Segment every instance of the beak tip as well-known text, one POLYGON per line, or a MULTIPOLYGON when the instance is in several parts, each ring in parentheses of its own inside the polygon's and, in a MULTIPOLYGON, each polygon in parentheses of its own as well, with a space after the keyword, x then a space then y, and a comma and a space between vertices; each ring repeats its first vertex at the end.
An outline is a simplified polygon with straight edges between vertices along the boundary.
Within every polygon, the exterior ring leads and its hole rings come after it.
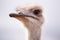
POLYGON ((9 14, 10 17, 13 17, 12 14, 9 14))

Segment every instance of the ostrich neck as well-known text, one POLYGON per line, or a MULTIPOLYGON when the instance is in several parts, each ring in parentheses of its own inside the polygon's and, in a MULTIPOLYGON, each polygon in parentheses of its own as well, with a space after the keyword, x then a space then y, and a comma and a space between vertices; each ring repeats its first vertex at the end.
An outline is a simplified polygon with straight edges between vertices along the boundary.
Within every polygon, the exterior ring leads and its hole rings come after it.
POLYGON ((28 23, 24 22, 25 25, 28 30, 28 40, 41 40, 41 26, 40 28, 41 24, 42 23, 35 21, 36 22, 32 21, 34 22, 30 22, 28 23))
POLYGON ((41 40, 41 29, 37 27, 35 28, 33 28, 33 29, 29 31, 29 40, 41 40))

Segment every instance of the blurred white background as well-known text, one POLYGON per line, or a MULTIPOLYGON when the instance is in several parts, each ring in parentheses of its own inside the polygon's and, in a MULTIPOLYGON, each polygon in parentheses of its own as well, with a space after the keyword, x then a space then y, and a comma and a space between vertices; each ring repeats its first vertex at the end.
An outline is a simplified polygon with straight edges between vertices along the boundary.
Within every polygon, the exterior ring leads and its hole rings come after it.
POLYGON ((24 5, 30 3, 38 3, 42 5, 45 9, 45 12, 44 13, 46 17, 46 20, 48 20, 44 26, 43 25, 43 29, 42 32, 43 30, 42 35, 42 40, 60 40, 60 0, 0 0, 0 40, 27 40, 27 35, 28 37, 27 32, 27 31, 24 27, 22 23, 17 20, 13 18, 11 18, 9 17, 9 13, 14 12, 15 12, 15 8, 20 5, 24 5))

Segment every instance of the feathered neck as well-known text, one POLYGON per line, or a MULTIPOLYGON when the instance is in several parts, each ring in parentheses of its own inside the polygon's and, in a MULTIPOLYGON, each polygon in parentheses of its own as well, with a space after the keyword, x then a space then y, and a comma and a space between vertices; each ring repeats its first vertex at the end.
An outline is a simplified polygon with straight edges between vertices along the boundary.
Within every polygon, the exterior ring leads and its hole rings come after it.
POLYGON ((34 29, 29 31, 28 34, 29 32, 28 36, 29 36, 28 40, 41 40, 41 28, 34 28, 34 29))

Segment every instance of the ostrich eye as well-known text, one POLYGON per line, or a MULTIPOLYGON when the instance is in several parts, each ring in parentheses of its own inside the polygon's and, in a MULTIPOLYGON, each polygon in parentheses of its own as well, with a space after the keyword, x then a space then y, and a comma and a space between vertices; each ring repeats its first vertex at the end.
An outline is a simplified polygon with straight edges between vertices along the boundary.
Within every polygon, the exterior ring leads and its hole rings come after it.
POLYGON ((41 12, 39 11, 41 10, 37 9, 32 12, 36 15, 37 15, 41 12))

